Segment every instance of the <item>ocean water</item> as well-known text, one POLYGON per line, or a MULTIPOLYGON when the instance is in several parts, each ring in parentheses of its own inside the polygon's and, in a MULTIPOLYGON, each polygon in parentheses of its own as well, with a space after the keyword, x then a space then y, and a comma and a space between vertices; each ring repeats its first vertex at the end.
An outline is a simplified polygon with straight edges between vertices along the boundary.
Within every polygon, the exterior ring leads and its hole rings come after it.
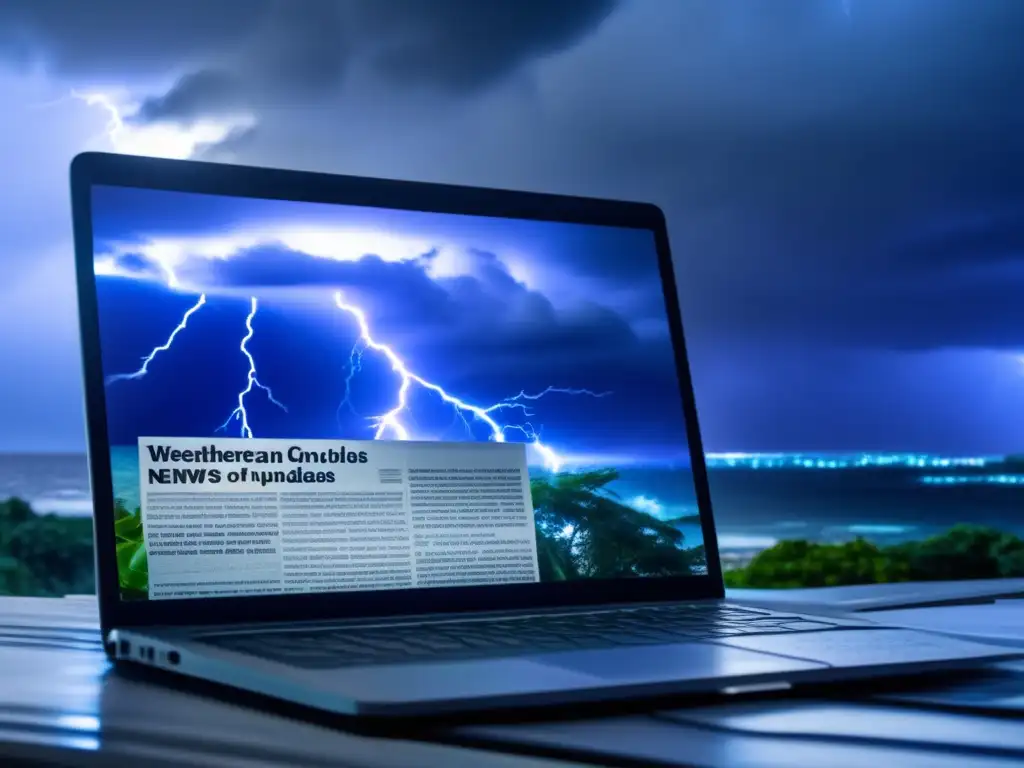
MULTIPOLYGON (((989 526, 1024 537, 1024 484, 997 468, 981 468, 973 474, 975 482, 927 482, 937 476, 935 469, 896 466, 838 469, 711 469, 709 474, 712 502, 722 550, 762 549, 780 539, 804 539, 822 542, 840 542, 862 537, 883 545, 927 538, 960 523, 989 526)), ((962 472, 954 468, 941 475, 952 481, 963 479, 962 472)))
POLYGON ((92 515, 92 504, 87 460, 84 454, 0 454, 0 499, 15 496, 28 500, 37 512, 66 515, 87 516, 92 515))

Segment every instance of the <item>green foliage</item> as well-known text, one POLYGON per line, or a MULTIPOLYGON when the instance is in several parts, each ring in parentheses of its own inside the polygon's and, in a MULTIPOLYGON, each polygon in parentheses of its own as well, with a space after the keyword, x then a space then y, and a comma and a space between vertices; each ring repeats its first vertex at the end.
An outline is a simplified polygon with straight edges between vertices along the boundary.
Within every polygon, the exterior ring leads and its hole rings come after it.
POLYGON ((631 576, 656 576, 689 574, 705 565, 703 547, 683 548, 684 535, 677 527, 622 503, 606 487, 619 476, 613 468, 576 473, 564 473, 530 481, 536 522, 541 579, 546 580, 566 580, 580 578, 611 578, 631 576))
POLYGON ((783 541, 760 553, 744 568, 728 571, 726 575, 726 586, 739 587, 786 588, 877 583, 906 580, 893 571, 891 560, 878 546, 862 539, 841 544, 819 544, 803 540, 783 541))
MULTIPOLYGON (((95 587, 92 523, 90 518, 66 517, 36 514, 28 503, 20 499, 12 498, 0 503, 0 594, 46 597, 94 593, 95 587)), ((145 550, 140 510, 130 511, 119 500, 115 504, 115 527, 119 579, 123 598, 145 599, 148 591, 148 564, 145 550)))
POLYGON ((120 589, 123 599, 146 599, 148 592, 148 560, 145 546, 141 511, 138 507, 133 511, 127 509, 121 499, 116 499, 114 508, 116 545, 116 554, 120 589))
POLYGON ((699 525, 701 522, 701 518, 699 514, 693 514, 689 515, 686 515, 671 519, 665 522, 674 525, 695 524, 699 525))
POLYGON ((52 515, 37 515, 25 501, 15 498, 0 502, 0 594, 31 596, 55 596, 89 593, 95 590, 93 554, 92 520, 88 518, 75 518, 52 515))
POLYGON ((817 544, 802 540, 782 541, 755 556, 747 566, 726 572, 725 581, 728 587, 772 588, 815 587, 900 582, 1024 577, 1024 540, 1011 534, 982 526, 958 525, 946 532, 921 541, 882 547, 861 539, 839 544, 817 544))

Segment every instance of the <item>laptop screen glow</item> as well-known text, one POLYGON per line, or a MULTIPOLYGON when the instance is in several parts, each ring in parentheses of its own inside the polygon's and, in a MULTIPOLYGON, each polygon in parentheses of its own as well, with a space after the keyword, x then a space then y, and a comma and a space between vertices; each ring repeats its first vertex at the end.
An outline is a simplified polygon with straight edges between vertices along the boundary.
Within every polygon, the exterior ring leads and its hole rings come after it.
POLYGON ((98 186, 92 191, 95 263, 122 599, 157 599, 481 585, 588 578, 652 577, 706 573, 684 419, 652 231, 98 186))

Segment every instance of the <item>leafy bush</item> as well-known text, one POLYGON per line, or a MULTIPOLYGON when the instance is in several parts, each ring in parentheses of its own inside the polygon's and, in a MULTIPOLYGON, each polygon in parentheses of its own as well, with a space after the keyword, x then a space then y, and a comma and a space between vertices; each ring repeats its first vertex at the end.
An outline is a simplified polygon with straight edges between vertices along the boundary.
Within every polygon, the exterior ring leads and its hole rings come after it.
POLYGON ((703 547, 684 548, 684 535, 673 522, 666 522, 623 503, 606 487, 619 476, 613 468, 576 473, 564 473, 530 481, 535 514, 540 572, 542 581, 556 581, 583 578, 612 578, 632 576, 686 575, 706 567, 703 547))
POLYGON ((1011 534, 982 526, 958 525, 946 532, 921 541, 881 547, 860 538, 841 544, 819 544, 802 540, 782 541, 755 556, 747 566, 725 572, 725 582, 728 587, 769 588, 818 587, 878 583, 1024 577, 1024 540, 1011 534))
POLYGON ((148 560, 144 542, 143 525, 140 508, 130 512, 119 498, 115 503, 115 521, 116 551, 120 591, 123 599, 146 599, 148 595, 148 560))
POLYGON ((95 591, 93 553, 92 522, 90 518, 75 518, 36 514, 25 501, 15 498, 0 502, 0 594, 31 596, 58 596, 90 593, 95 591))

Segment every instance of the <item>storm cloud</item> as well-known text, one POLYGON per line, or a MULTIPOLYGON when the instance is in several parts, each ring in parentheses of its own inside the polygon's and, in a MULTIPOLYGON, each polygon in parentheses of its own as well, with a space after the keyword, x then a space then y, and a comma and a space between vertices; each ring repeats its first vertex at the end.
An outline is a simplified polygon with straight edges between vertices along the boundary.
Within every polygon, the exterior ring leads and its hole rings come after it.
POLYGON ((445 0, 424 3, 413 0, 304 0, 300 3, 271 0, 208 3, 191 0, 173 5, 127 4, 114 0, 78 4, 49 0, 11 0, 0 11, 0 52, 23 64, 41 61, 53 70, 84 77, 123 71, 124 66, 161 75, 178 70, 178 80, 165 92, 145 99, 136 120, 185 120, 271 99, 289 100, 309 94, 332 94, 352 63, 365 65, 393 82, 415 83, 457 95, 473 93, 501 80, 530 60, 566 49, 594 30, 614 9, 618 0, 579 0, 551 3, 492 0, 486 3, 445 0))

